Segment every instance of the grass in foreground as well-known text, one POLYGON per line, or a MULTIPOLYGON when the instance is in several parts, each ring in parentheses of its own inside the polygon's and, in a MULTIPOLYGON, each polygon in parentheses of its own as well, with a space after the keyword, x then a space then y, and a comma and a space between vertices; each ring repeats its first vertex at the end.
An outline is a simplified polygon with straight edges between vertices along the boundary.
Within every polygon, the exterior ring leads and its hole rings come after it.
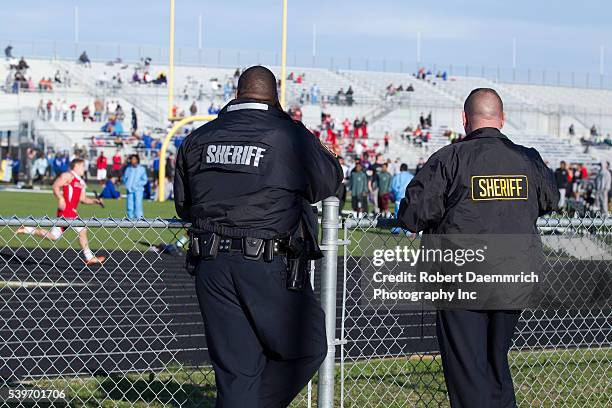
MULTIPOLYGON (((526 352, 511 352, 511 359, 518 404, 522 407, 609 407, 612 399, 612 386, 611 349, 570 350, 526 352)), ((65 390, 72 407, 214 407, 214 375, 210 368, 197 369, 182 367, 173 367, 155 374, 143 373, 116 374, 98 377, 43 380, 32 381, 27 385, 48 389, 65 390)), ((441 365, 439 357, 426 357, 421 358, 404 358, 382 359, 346 364, 344 368, 344 407, 372 407, 389 408, 412 407, 448 407, 441 365)), ((290 407, 307 407, 307 395, 305 390, 290 407)), ((335 406, 340 406, 340 370, 338 366, 335 390, 336 399, 335 406)), ((313 385, 313 402, 316 401, 316 376, 313 385)))

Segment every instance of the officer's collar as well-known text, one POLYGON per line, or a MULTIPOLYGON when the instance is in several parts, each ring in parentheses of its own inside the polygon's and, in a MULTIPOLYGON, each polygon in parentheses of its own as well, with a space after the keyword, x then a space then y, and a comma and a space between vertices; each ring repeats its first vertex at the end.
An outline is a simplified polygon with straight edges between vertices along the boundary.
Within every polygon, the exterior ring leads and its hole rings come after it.
POLYGON ((270 113, 277 115, 282 115, 286 113, 280 109, 276 106, 270 103, 264 101, 252 99, 243 98, 241 99, 234 99, 230 101, 227 105, 223 107, 219 113, 220 115, 233 112, 240 111, 258 111, 270 113))
POLYGON ((484 138, 494 138, 507 139, 507 137, 501 133, 499 129, 491 127, 485 127, 474 130, 461 140, 463 141, 484 138))

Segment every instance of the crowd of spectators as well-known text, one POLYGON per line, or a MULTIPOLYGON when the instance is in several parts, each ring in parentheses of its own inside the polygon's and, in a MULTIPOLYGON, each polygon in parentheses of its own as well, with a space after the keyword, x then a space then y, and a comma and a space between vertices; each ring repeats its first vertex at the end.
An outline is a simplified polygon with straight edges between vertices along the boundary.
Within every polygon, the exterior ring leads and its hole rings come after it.
POLYGON ((396 95, 402 92, 414 92, 414 88, 412 84, 408 84, 405 88, 403 85, 396 86, 392 83, 385 88, 385 97, 388 98, 396 95))
POLYGON ((583 163, 568 163, 561 161, 559 166, 554 172, 556 184, 560 194, 559 208, 570 213, 578 213, 583 216, 587 211, 594 212, 599 212, 607 216, 609 212, 609 202, 612 198, 611 194, 612 180, 612 175, 609 162, 603 162, 598 165, 594 172, 590 173, 587 168, 583 163))
POLYGON ((61 72, 60 70, 56 70, 55 74, 41 77, 36 83, 28 72, 30 66, 23 57, 18 62, 13 58, 8 58, 8 69, 4 84, 4 88, 6 92, 14 93, 25 92, 48 92, 53 91, 55 87, 71 87, 71 80, 68 71, 61 72))

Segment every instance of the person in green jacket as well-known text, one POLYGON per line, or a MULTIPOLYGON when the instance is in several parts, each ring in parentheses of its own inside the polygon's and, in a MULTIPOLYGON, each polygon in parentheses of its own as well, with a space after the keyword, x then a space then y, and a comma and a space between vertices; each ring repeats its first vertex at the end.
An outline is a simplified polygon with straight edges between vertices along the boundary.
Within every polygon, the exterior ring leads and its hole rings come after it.
POLYGON ((390 217, 391 215, 389 210, 390 194, 390 189, 392 176, 388 171, 388 164, 384 163, 381 168, 376 174, 376 178, 375 183, 378 189, 378 206, 380 210, 384 217, 390 217))
POLYGON ((362 213, 368 214, 368 202, 367 198, 368 190, 368 179, 366 174, 363 170, 361 163, 357 162, 353 171, 350 176, 349 185, 352 197, 352 208, 359 217, 362 213))

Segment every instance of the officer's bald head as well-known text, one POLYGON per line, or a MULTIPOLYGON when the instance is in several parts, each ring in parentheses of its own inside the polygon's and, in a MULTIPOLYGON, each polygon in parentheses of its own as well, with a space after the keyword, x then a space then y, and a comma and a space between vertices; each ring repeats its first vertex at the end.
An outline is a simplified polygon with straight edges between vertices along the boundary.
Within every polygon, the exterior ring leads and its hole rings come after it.
POLYGON ((238 99, 244 98, 249 99, 253 99, 268 102, 272 104, 278 104, 278 99, 276 79, 273 73, 268 69, 262 66, 253 66, 243 71, 238 80, 237 95, 238 99))
POLYGON ((490 88, 477 88, 472 91, 467 98, 464 104, 463 118, 463 122, 466 133, 470 133, 477 129, 485 127, 493 127, 499 129, 503 128, 504 120, 503 103, 500 97, 496 91, 490 88))

